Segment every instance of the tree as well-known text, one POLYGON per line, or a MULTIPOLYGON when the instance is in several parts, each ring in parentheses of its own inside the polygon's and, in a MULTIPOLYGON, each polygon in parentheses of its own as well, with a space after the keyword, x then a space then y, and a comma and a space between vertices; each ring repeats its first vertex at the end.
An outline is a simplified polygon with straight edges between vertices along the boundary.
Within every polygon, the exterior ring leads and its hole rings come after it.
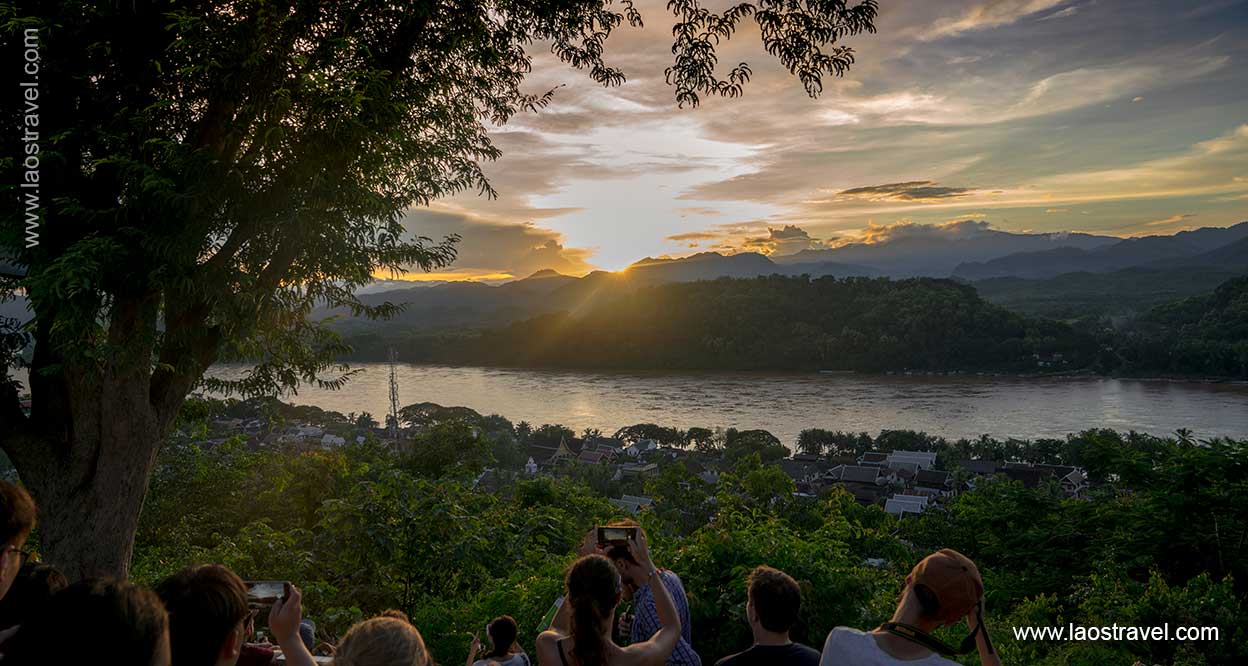
POLYGON ((724 460, 731 463, 753 454, 760 456, 762 463, 769 463, 774 462, 787 456, 789 452, 775 436, 765 430, 758 429, 739 431, 734 428, 726 430, 726 442, 724 454, 724 460))
POLYGON ((704 450, 714 438, 714 432, 708 428, 700 427, 690 427, 684 434, 685 444, 683 448, 691 446, 698 450, 704 450))
POLYGON ((574 430, 558 424, 544 424, 532 431, 528 441, 534 445, 553 448, 558 446, 562 442, 571 442, 575 437, 574 430))
POLYGON ((651 439, 662 445, 684 446, 684 435, 676 428, 660 426, 652 423, 641 423, 620 428, 614 433, 615 438, 631 443, 646 439, 651 439))
MULTIPOLYGON (((38 245, 26 246, 24 221, 13 207, 4 212, 0 241, 27 273, 0 285, 1 291, 25 290, 32 308, 31 416, 20 410, 18 386, 0 386, 0 442, 40 505, 42 551, 71 577, 126 574, 139 514, 159 444, 168 435, 182 401, 196 385, 254 395, 278 393, 304 381, 339 388, 350 373, 332 360, 345 349, 336 336, 306 316, 317 303, 378 317, 394 313, 395 306, 366 307, 353 293, 380 273, 443 267, 455 258, 454 239, 412 238, 401 223, 401 211, 465 189, 493 194, 479 166, 499 155, 486 129, 547 104, 553 95, 523 92, 533 42, 549 43, 554 54, 605 86, 623 83, 624 74, 603 61, 603 43, 618 26, 642 24, 632 2, 522 0, 517 3, 356 2, 326 5, 261 2, 46 2, 19 0, 0 9, 4 51, 17 63, 31 33, 39 36, 40 116, 24 117, 27 100, 7 95, 0 110, 7 121, 39 135, 44 189, 56 195, 42 204, 38 245), (205 369, 226 358, 255 360, 255 369, 240 382, 203 382, 205 369)), ((757 0, 716 14, 689 0, 673 0, 673 64, 665 71, 679 105, 697 105, 702 96, 739 96, 751 73, 745 62, 717 75, 716 45, 752 17, 765 47, 815 97, 825 76, 843 74, 853 62, 852 50, 837 43, 844 36, 874 31, 877 2, 836 0, 794 6, 781 0, 757 0)), ((16 157, 3 159, 5 195, 16 198, 24 170, 16 157)), ((8 132, 3 156, 26 155, 19 132, 8 132)))
POLYGON ((494 443, 484 438, 476 436, 468 424, 456 420, 438 424, 414 438, 409 455, 405 456, 404 465, 416 474, 435 479, 452 474, 476 475, 487 465, 494 461, 493 456, 494 443))

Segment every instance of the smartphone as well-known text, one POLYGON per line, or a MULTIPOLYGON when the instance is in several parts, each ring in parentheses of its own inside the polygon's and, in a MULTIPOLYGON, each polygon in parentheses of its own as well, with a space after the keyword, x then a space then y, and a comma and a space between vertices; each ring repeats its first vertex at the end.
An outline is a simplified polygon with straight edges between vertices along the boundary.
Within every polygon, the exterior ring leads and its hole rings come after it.
POLYGON ((597 529, 597 541, 599 545, 605 545, 615 543, 623 543, 636 538, 637 531, 637 527, 621 527, 599 526, 597 529))
POLYGON ((279 599, 284 601, 289 595, 289 583, 282 581, 248 581, 244 583, 247 593, 248 602, 250 606, 264 607, 274 605, 279 599))

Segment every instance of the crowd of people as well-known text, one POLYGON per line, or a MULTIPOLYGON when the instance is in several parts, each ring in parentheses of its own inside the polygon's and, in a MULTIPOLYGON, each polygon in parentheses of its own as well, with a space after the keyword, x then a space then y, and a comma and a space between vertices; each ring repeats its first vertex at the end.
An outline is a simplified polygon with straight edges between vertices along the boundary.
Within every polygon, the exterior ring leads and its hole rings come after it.
MULTIPOLYGON (((55 567, 29 560, 25 546, 36 522, 36 503, 20 485, 0 481, 0 665, 105 663, 147 666, 258 666, 280 662, 293 666, 331 663, 337 666, 431 666, 434 662, 420 633, 404 613, 392 610, 353 625, 335 646, 314 646, 315 627, 302 617, 302 595, 298 587, 287 582, 262 605, 239 576, 225 566, 208 564, 185 568, 150 589, 125 581, 94 578, 71 583, 55 567), (260 608, 267 610, 267 629, 273 642, 255 640, 260 608)), ((789 634, 801 611, 801 589, 792 577, 776 569, 759 565, 748 576, 746 616, 754 639, 751 647, 717 661, 715 666, 932 666, 957 664, 949 658, 976 650, 984 666, 1000 665, 983 621, 983 582, 974 564, 962 554, 945 548, 921 560, 908 576, 892 619, 870 632, 840 626, 831 630, 821 651, 792 641, 789 634), (932 636, 933 630, 965 620, 971 633, 955 648, 932 636)), ((565 577, 565 592, 548 624, 534 639, 538 666, 702 666, 703 660, 695 650, 688 602, 680 576, 653 563, 644 531, 635 522, 625 521, 589 531, 565 577), (604 529, 617 536, 604 539, 604 529), (625 602, 631 610, 617 613, 625 602)), ((493 619, 471 642, 465 666, 533 666, 519 643, 519 626, 509 615, 493 619)))

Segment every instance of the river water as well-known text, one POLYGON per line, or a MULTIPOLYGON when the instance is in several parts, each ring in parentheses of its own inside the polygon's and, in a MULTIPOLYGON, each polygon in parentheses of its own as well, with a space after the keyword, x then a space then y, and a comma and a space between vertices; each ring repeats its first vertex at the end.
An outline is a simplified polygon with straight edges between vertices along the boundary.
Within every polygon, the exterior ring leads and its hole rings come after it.
MULTIPOLYGON (((397 369, 400 405, 429 401, 446 406, 466 406, 484 414, 498 413, 515 422, 560 423, 578 431, 591 426, 609 434, 621 426, 643 422, 685 428, 694 426, 766 429, 791 446, 802 429, 813 427, 877 434, 881 429, 912 429, 952 438, 990 436, 1023 438, 1056 437, 1096 426, 1166 435, 1184 427, 1202 438, 1221 436, 1248 438, 1248 385, 1095 378, 1052 378, 907 376, 801 373, 677 372, 613 372, 400 365, 397 369)), ((342 391, 326 391, 307 386, 285 400, 345 413, 368 411, 380 421, 389 408, 388 367, 385 363, 358 363, 360 371, 342 391)), ((209 372, 219 377, 236 377, 247 370, 241 366, 218 366, 209 372)))

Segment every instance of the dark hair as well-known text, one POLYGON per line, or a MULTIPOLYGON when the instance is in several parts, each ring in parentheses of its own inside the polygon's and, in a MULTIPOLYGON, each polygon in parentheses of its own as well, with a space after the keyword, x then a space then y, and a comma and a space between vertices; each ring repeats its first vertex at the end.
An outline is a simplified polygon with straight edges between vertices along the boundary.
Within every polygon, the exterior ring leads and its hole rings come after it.
POLYGON ((221 649, 230 634, 249 613, 245 584, 233 571, 223 565, 202 565, 183 569, 161 582, 156 589, 168 612, 170 625, 170 645, 174 663, 180 666, 210 666, 216 663, 221 649))
POLYGON ((31 561, 23 564, 8 591, 0 602, 0 629, 22 624, 42 611, 54 594, 67 587, 68 581, 61 571, 50 565, 31 561))
POLYGON ((606 663, 606 645, 601 632, 601 622, 608 617, 620 600, 621 590, 621 580, 619 572, 609 559, 597 554, 590 554, 579 559, 569 568, 566 578, 567 598, 572 607, 571 632, 574 643, 573 652, 580 666, 600 666, 606 663))
POLYGON ((911 584, 911 591, 919 602, 921 614, 925 617, 932 618, 938 617, 940 610, 940 604, 939 599, 935 592, 926 585, 919 583, 911 584))
POLYGON ((490 622, 487 628, 487 633, 492 644, 492 649, 486 657, 495 658, 505 657, 509 654, 511 646, 515 643, 518 635, 518 628, 514 619, 508 615, 504 615, 490 622))
POLYGON ((19 666, 55 663, 98 663, 104 655, 108 663, 150 665, 165 636, 168 625, 167 615, 157 596, 151 591, 124 581, 109 579, 87 579, 71 585, 54 595, 45 608, 21 628, 11 642, 6 645, 5 664, 13 663, 19 666))
POLYGON ((29 493, 22 487, 6 481, 0 481, 0 546, 12 545, 28 537, 35 524, 36 518, 36 505, 29 493))
POLYGON ((756 567, 748 576, 748 595, 758 616, 760 624, 768 631, 780 633, 789 631, 797 619, 801 602, 801 593, 797 582, 790 576, 782 571, 764 565, 756 567))

